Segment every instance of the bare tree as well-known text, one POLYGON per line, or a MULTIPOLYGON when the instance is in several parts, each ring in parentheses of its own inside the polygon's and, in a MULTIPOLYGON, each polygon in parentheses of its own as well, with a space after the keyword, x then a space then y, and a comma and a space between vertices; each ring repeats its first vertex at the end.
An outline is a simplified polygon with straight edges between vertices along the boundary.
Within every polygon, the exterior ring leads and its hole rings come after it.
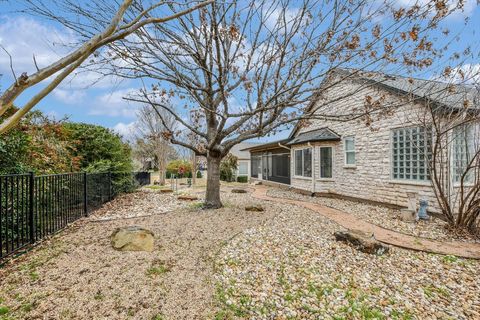
POLYGON ((453 229, 478 234, 480 225, 480 110, 480 87, 455 85, 451 84, 449 97, 450 104, 446 105, 427 101, 425 114, 420 119, 421 125, 432 135, 431 144, 427 154, 432 186, 441 211, 453 229))
MULTIPOLYGON (((38 67, 34 58, 33 62, 37 68, 36 72, 29 75, 24 72, 19 76, 13 71, 13 58, 4 47, 0 47, 10 58, 10 64, 14 81, 0 96, 0 116, 12 109, 15 101, 25 90, 38 85, 49 77, 53 77, 49 83, 13 114, 0 124, 0 135, 17 124, 24 115, 50 93, 76 69, 98 50, 103 47, 125 38, 142 28, 145 28, 153 24, 161 24, 198 9, 212 2, 213 0, 201 2, 186 9, 175 12, 169 15, 160 17, 152 16, 152 12, 166 3, 162 1, 157 1, 140 11, 133 9, 139 6, 132 0, 124 0, 119 4, 113 2, 108 5, 112 14, 108 16, 104 14, 96 16, 97 21, 92 26, 91 32, 83 32, 84 41, 69 54, 48 66, 42 68, 38 67)), ((70 0, 60 1, 48 1, 48 5, 42 0, 24 0, 32 12, 41 14, 50 18, 62 22, 72 29, 88 31, 78 19, 75 23, 70 22, 59 16, 57 12, 50 10, 57 4, 61 4, 63 8, 79 15, 86 15, 93 16, 89 9, 106 3, 102 0, 92 1, 87 8, 70 0)))
POLYGON ((182 128, 198 138, 195 144, 181 138, 176 128, 167 128, 166 133, 171 142, 188 148, 198 155, 207 157, 208 175, 205 207, 217 208, 222 206, 219 189, 220 163, 234 145, 246 140, 285 130, 294 122, 321 115, 304 112, 321 82, 331 71, 341 67, 354 66, 360 70, 386 70, 393 67, 419 70, 429 67, 444 54, 430 38, 430 32, 437 28, 442 19, 463 6, 463 0, 453 5, 438 0, 422 1, 407 7, 398 6, 397 1, 340 0, 336 1, 304 0, 299 1, 283 0, 272 1, 268 0, 248 1, 233 0, 217 2, 165 24, 158 24, 139 29, 133 37, 126 38, 109 46, 110 51, 122 59, 122 63, 109 63, 109 56, 104 56, 103 63, 95 69, 103 74, 143 80, 145 85, 138 93, 126 98, 131 101, 149 104, 160 115, 162 110, 171 115, 182 128), (194 112, 201 121, 193 124, 188 117, 188 112, 194 112))
POLYGON ((161 185, 165 185, 165 180, 167 163, 173 153, 173 149, 170 143, 166 138, 165 133, 167 132, 167 128, 173 128, 175 124, 172 116, 161 110, 157 113, 155 110, 148 106, 143 106, 139 111, 137 115, 138 117, 136 128, 137 139, 145 141, 144 146, 146 148, 150 148, 151 152, 154 156, 155 163, 159 171, 159 182, 161 185))

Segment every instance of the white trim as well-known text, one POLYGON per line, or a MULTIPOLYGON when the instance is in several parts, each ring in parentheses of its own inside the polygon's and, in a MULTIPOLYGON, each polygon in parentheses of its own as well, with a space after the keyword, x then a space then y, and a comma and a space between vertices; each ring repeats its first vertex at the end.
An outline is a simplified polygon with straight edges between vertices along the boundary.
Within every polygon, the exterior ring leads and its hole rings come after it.
POLYGON ((399 180, 393 179, 388 181, 389 184, 411 185, 422 186, 432 186, 432 182, 429 180, 425 181, 421 180, 399 180))
POLYGON ((348 166, 353 167, 351 166, 356 166, 357 158, 356 143, 356 139, 355 135, 350 135, 352 136, 348 136, 344 137, 343 142, 343 147, 344 161, 344 165, 348 167, 348 166), (347 153, 352 153, 353 151, 354 157, 354 163, 350 164, 347 163, 347 153), (346 149, 347 145, 347 139, 353 139, 353 150, 348 150, 346 149))
POLYGON ((293 175, 291 174, 292 177, 299 178, 307 178, 311 181, 313 174, 313 172, 315 165, 313 161, 314 157, 313 158, 313 153, 315 149, 312 147, 306 146, 308 147, 295 148, 297 149, 292 148, 293 156, 293 162, 292 160, 293 166, 293 175), (302 175, 305 173, 304 172, 304 150, 308 150, 306 149, 310 149, 311 159, 311 175, 310 177, 302 175), (296 161, 297 161, 296 157, 296 153, 297 151, 301 151, 302 157, 302 174, 301 176, 296 175, 296 161))

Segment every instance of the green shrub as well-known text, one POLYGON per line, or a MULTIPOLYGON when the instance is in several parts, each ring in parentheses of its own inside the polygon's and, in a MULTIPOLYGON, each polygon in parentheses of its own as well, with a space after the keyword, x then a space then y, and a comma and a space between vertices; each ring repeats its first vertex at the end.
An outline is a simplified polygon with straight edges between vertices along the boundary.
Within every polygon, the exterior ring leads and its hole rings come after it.
POLYGON ((197 170, 196 176, 199 180, 200 179, 202 178, 202 174, 200 170, 198 172, 197 170))
POLYGON ((178 176, 179 178, 186 177, 187 177, 190 172, 191 175, 192 169, 192 165, 189 161, 183 160, 173 160, 167 164, 167 173, 174 174, 178 176))
POLYGON ((242 183, 247 183, 248 181, 248 177, 246 176, 238 176, 237 178, 237 182, 242 183))
POLYGON ((234 181, 234 178, 235 172, 237 168, 237 157, 231 154, 229 154, 223 158, 220 164, 220 180, 230 182, 234 181))

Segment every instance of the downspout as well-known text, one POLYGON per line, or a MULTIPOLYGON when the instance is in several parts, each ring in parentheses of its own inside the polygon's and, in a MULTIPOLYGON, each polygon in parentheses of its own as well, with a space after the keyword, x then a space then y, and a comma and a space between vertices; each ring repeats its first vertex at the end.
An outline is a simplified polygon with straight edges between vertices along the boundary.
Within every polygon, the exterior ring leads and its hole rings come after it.
POLYGON ((278 146, 284 148, 288 150, 292 150, 286 146, 282 145, 279 141, 278 144, 278 146))
POLYGON ((312 191, 311 196, 313 197, 315 194, 316 187, 316 183, 315 172, 316 172, 315 167, 315 153, 314 146, 309 142, 308 141, 308 145, 312 150, 312 191))

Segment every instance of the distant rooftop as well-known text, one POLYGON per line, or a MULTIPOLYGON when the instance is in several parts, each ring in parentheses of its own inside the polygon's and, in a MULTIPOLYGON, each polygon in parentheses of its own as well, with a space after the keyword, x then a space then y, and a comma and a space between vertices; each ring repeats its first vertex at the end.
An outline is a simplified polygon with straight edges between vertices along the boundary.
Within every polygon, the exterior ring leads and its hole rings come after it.
POLYGON ((238 144, 233 147, 232 148, 230 152, 231 153, 239 159, 250 159, 250 154, 249 152, 244 150, 245 149, 251 148, 259 145, 259 143, 242 142, 238 144))

